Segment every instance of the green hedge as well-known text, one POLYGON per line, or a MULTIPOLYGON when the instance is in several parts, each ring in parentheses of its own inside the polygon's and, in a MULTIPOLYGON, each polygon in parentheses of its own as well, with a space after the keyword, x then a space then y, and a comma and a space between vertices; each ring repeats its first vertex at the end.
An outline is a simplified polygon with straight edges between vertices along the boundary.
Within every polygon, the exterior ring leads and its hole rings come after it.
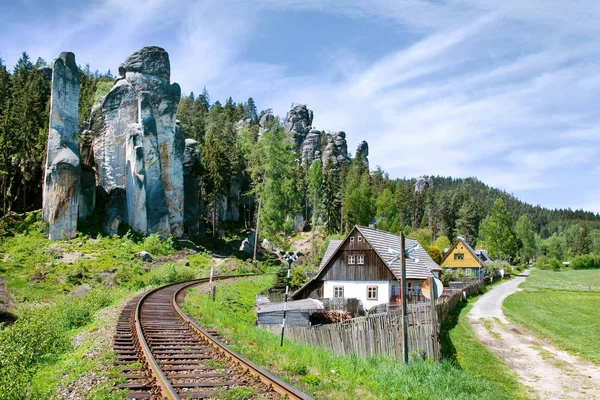
POLYGON ((575 257, 572 261, 569 266, 570 268, 575 270, 594 269, 600 269, 600 256, 596 255, 581 255, 575 257))

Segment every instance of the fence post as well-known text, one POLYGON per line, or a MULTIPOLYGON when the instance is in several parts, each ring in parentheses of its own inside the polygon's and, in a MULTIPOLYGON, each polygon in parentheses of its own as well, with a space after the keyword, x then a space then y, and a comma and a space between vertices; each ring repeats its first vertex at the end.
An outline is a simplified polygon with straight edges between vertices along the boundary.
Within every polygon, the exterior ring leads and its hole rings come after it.
POLYGON ((433 276, 429 278, 430 282, 430 289, 431 311, 431 318, 432 336, 430 339, 432 342, 432 348, 433 352, 432 356, 435 362, 439 360, 438 354, 439 346, 439 339, 437 321, 437 311, 435 299, 435 292, 436 286, 435 279, 433 276))

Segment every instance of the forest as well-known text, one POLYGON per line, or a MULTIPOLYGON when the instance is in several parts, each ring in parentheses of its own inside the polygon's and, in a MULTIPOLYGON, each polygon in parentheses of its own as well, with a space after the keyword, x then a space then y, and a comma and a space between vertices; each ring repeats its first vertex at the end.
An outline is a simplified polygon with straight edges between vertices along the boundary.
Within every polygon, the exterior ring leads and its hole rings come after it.
MULTIPOLYGON (((201 155, 200 182, 204 229, 216 236, 227 229, 249 229, 259 225, 260 235, 285 248, 289 236, 296 230, 322 229, 327 235, 343 234, 356 224, 370 225, 393 232, 404 232, 418 239, 434 255, 440 253, 461 234, 474 246, 487 248, 493 257, 522 263, 541 256, 558 262, 588 254, 600 255, 600 215, 582 210, 560 209, 553 210, 527 204, 507 192, 489 187, 475 178, 427 177, 433 183, 415 191, 416 179, 393 179, 380 167, 372 168, 366 155, 358 149, 348 162, 338 165, 330 158, 325 161, 301 162, 293 141, 278 117, 262 118, 273 113, 270 109, 260 111, 252 98, 237 103, 230 97, 223 102, 211 100, 206 87, 200 95, 191 94, 182 97, 177 115, 185 136, 198 141, 201 155), (237 220, 226 217, 224 204, 233 185, 241 187, 241 207, 237 220)), ((47 78, 49 65, 39 57, 35 64, 25 51, 11 72, 0 58, 0 210, 3 217, 41 208, 43 172, 48 131, 50 83, 47 78)), ((92 72, 88 64, 81 68, 80 129, 85 129, 92 106, 112 88, 113 77, 111 73, 92 72)), ((384 163, 381 159, 370 163, 384 163)))

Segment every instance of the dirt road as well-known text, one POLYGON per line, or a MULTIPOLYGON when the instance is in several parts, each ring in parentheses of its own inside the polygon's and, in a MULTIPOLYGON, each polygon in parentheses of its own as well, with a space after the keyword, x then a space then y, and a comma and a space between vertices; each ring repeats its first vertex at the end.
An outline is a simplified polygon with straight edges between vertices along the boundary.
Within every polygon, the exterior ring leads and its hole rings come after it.
POLYGON ((514 324, 507 320, 502 311, 502 304, 505 298, 518 290, 518 285, 525 280, 530 272, 526 272, 512 280, 499 284, 479 299, 474 305, 468 316, 471 324, 480 341, 499 355, 505 362, 519 377, 522 383, 530 388, 533 397, 543 399, 600 399, 600 367, 581 360, 561 350, 536 337, 520 325, 514 324))

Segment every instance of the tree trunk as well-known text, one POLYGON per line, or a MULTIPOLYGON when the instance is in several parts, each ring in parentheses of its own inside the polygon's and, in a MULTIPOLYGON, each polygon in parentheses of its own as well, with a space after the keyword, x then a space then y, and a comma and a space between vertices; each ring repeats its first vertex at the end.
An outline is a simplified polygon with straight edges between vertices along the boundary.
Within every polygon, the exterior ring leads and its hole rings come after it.
POLYGON ((257 247, 259 232, 259 221, 260 217, 261 203, 259 203, 257 214, 256 228, 255 231, 255 239, 253 255, 253 263, 256 263, 257 251, 257 247))

